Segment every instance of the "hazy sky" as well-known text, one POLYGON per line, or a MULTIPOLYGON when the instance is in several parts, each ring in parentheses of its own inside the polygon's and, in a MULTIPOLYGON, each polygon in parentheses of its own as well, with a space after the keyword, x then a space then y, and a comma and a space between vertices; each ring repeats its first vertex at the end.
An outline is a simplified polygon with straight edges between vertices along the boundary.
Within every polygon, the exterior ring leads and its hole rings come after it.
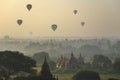
POLYGON ((99 36, 120 36, 120 0, 0 0, 0 36, 9 35, 13 37, 28 37, 37 36, 99 36), (58 26, 57 30, 55 31, 56 32, 52 31, 51 26, 53 24, 57 24, 58 26), (27 4, 32 4, 33 6, 32 10, 30 11, 27 10, 26 7, 27 4), (20 26, 16 23, 17 19, 21 19, 24 21, 22 25, 20 26), (78 14, 76 15, 73 14, 73 10, 74 10, 76 9, 78 10, 78 14), (84 27, 81 26, 81 22, 83 21, 87 22, 86 23, 84 27), (31 36, 29 32, 33 32, 33 35, 31 36))

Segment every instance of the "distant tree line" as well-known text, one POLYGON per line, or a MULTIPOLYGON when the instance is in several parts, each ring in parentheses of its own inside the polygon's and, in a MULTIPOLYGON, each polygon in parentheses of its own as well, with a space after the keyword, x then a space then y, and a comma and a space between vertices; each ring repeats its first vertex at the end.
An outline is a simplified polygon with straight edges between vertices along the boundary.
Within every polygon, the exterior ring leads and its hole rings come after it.
POLYGON ((54 70, 57 72, 57 71, 60 72, 58 71, 62 72, 60 71, 64 72, 68 71, 69 72, 76 69, 75 67, 77 67, 77 71, 79 69, 91 69, 96 70, 101 72, 110 73, 110 72, 113 73, 120 73, 120 59, 119 57, 114 59, 115 60, 113 60, 106 56, 101 54, 98 54, 94 55, 91 61, 86 63, 84 60, 84 57, 82 57, 82 54, 77 60, 75 56, 74 58, 74 55, 69 58, 71 59, 66 59, 66 57, 62 56, 59 58, 53 61, 51 59, 49 55, 49 53, 45 52, 39 52, 35 54, 34 54, 32 58, 36 61, 38 65, 41 65, 43 61, 45 56, 46 56, 47 59, 50 66, 50 69, 53 70, 57 68, 62 68, 58 70, 54 70), (66 68, 71 68, 67 70, 66 68), (73 66, 73 70, 72 68, 73 66), (65 70, 67 71, 64 71, 65 70))

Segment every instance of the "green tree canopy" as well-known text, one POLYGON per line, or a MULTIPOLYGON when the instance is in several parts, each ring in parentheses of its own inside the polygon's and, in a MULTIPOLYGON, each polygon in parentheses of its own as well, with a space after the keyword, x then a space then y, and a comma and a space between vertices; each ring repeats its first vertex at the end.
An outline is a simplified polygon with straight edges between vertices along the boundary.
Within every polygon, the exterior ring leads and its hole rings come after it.
POLYGON ((16 51, 12 52, 14 51, 1 51, 0 54, 0 65, 1 71, 4 71, 5 73, 5 77, 9 77, 11 75, 19 72, 22 71, 29 73, 32 73, 33 71, 33 67, 37 66, 36 65, 36 62, 32 59, 30 57, 26 56, 23 54, 19 52, 14 52, 16 51))
POLYGON ((33 59, 38 63, 36 64, 41 64, 39 65, 43 64, 45 56, 48 62, 49 60, 50 62, 50 58, 48 53, 46 52, 37 52, 39 53, 35 53, 33 56, 33 59))
POLYGON ((112 46, 114 53, 115 51, 115 53, 120 55, 120 41, 118 41, 112 46))
POLYGON ((113 69, 114 67, 115 72, 119 72, 120 74, 120 58, 116 58, 113 64, 113 69))
POLYGON ((98 73, 93 71, 81 71, 79 72, 73 76, 72 80, 100 80, 100 77, 98 73))
POLYGON ((112 65, 112 61, 107 57, 103 55, 94 55, 93 60, 93 62, 92 63, 95 68, 104 69, 110 68, 112 65))

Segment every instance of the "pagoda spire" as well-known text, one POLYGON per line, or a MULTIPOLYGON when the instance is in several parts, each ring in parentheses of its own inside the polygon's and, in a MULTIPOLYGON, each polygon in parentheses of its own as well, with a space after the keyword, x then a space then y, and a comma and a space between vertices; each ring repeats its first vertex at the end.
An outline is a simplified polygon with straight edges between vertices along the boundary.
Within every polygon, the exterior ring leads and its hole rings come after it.
POLYGON ((50 78, 51 80, 52 76, 52 72, 51 74, 49 66, 47 62, 46 55, 44 61, 44 62, 41 69, 41 74, 42 80, 48 80, 45 78, 50 78))
POLYGON ((41 68, 40 76, 40 80, 56 80, 56 77, 55 79, 51 72, 48 64, 46 56, 45 57, 43 64, 41 68))
POLYGON ((74 57, 73 51, 71 51, 71 57, 74 57))
POLYGON ((44 64, 47 64, 47 59, 45 55, 44 64))

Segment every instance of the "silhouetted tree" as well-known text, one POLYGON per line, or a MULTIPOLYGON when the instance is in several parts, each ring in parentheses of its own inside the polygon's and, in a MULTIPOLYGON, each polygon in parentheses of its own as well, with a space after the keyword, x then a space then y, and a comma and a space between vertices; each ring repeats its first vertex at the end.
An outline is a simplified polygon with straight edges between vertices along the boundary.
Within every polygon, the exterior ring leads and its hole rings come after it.
POLYGON ((118 80, 120 79, 112 78, 107 79, 110 80, 118 80))
POLYGON ((114 52, 118 55, 120 55, 120 41, 116 42, 112 47, 114 52))
POLYGON ((89 45, 87 44, 80 47, 80 49, 81 53, 85 55, 91 54, 88 56, 92 56, 96 54, 101 54, 102 52, 101 48, 99 46, 89 45))
POLYGON ((73 76, 72 80, 100 80, 100 77, 98 73, 93 71, 81 71, 79 72, 73 76))
POLYGON ((4 67, 0 66, 0 78, 4 77, 6 75, 6 71, 5 71, 4 67))
POLYGON ((36 62, 32 59, 31 58, 26 56, 19 52, 7 51, 1 51, 0 54, 0 63, 1 69, 4 73, 4 76, 6 80, 8 79, 10 75, 17 73, 21 72, 19 71, 24 71, 25 72, 30 73, 34 72, 33 67, 37 66, 36 65, 36 62))
POLYGON ((56 63, 53 61, 48 61, 48 62, 50 69, 50 70, 54 70, 56 67, 56 63))
POLYGON ((44 62, 44 58, 45 56, 47 60, 51 70, 55 69, 56 65, 56 63, 54 61, 50 60, 50 57, 48 53, 46 52, 37 52, 39 53, 35 53, 33 56, 33 59, 38 63, 36 64, 40 65, 44 62))
POLYGON ((38 64, 42 64, 44 61, 44 57, 46 57, 49 62, 50 60, 50 58, 48 53, 46 52, 37 52, 39 53, 35 53, 33 56, 33 58, 37 63, 38 64))
POLYGON ((94 68, 103 69, 107 69, 111 67, 112 65, 112 61, 107 57, 103 55, 95 55, 93 58, 93 62, 92 63, 94 68))
POLYGON ((120 74, 120 58, 116 58, 113 64, 113 69, 114 67, 115 72, 119 72, 120 74))

